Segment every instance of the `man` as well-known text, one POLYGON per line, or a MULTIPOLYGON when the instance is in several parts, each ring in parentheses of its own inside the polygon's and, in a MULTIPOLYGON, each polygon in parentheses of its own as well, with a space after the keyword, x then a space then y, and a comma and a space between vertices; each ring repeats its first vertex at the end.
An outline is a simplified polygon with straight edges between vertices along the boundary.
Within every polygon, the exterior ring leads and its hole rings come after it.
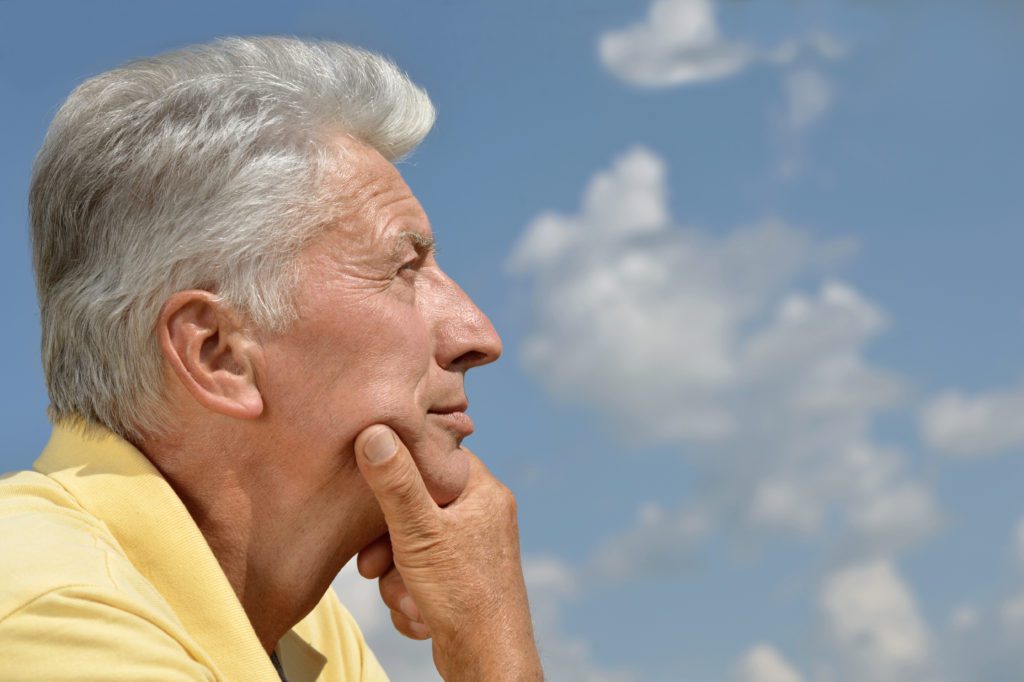
POLYGON ((76 89, 57 113, 36 163, 30 197, 33 250, 43 327, 42 350, 55 434, 32 470, 0 480, 0 677, 6 680, 379 680, 385 675, 329 587, 334 575, 355 555, 363 576, 377 579, 397 630, 416 639, 432 637, 435 664, 446 680, 541 679, 519 559, 514 498, 460 442, 473 431, 464 391, 465 371, 497 359, 502 346, 489 321, 437 265, 427 217, 390 161, 413 149, 432 126, 434 111, 426 95, 381 57, 339 44, 265 38, 227 40, 137 62, 93 78, 76 89))

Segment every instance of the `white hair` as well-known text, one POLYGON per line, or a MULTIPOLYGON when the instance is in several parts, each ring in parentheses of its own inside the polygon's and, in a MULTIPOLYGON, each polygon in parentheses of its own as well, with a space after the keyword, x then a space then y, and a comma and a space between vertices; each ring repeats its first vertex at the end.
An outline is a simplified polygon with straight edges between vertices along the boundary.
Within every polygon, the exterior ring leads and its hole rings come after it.
POLYGON ((259 328, 282 329, 294 318, 295 257, 302 246, 327 224, 334 213, 327 180, 340 162, 330 140, 345 133, 393 160, 412 150, 433 126, 434 110, 427 95, 386 59, 361 49, 335 43, 265 37, 225 39, 138 61, 91 78, 74 90, 55 116, 35 163, 30 196, 32 244, 42 323, 42 356, 53 420, 98 422, 132 441, 165 428, 163 362, 153 330, 163 302, 175 291, 198 288, 214 292, 259 328))

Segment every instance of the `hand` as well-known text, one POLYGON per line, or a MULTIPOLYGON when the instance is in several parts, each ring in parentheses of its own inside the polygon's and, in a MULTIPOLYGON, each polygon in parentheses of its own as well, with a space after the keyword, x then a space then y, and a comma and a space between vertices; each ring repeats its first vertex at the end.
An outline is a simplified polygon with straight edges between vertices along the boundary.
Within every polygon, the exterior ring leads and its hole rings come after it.
POLYGON ((360 550, 357 560, 357 566, 360 574, 367 579, 377 579, 382 600, 389 607, 394 626, 400 633, 412 639, 421 640, 430 638, 430 632, 423 620, 415 601, 409 593, 400 574, 394 564, 390 536, 385 535, 360 550))
MULTIPOLYGON (((539 680, 543 678, 532 630, 520 558, 515 500, 510 491, 494 478, 479 459, 469 453, 470 471, 467 484, 460 496, 442 509, 431 498, 409 451, 389 427, 377 424, 364 430, 355 441, 358 466, 382 508, 388 526, 396 578, 385 569, 381 586, 382 595, 392 610, 397 629, 409 635, 417 621, 425 626, 433 641, 434 663, 445 680, 539 680), (414 601, 417 619, 395 611, 392 596, 399 581, 414 601)), ((361 573, 373 573, 380 569, 386 551, 378 547, 360 560, 361 573)))

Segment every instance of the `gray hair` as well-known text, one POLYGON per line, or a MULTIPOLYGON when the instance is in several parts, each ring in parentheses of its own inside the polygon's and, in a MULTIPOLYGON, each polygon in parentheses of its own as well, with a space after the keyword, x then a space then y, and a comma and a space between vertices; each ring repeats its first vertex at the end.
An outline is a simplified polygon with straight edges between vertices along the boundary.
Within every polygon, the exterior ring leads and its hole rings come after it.
POLYGON ((258 328, 285 329, 294 316, 295 255, 334 215, 328 180, 339 162, 330 141, 340 133, 350 135, 393 160, 412 150, 433 126, 434 110, 427 95, 386 59, 357 48, 335 43, 264 37, 248 39, 232 38, 134 62, 87 80, 73 91, 54 118, 35 163, 30 196, 32 245, 42 324, 42 357, 52 420, 98 422, 131 441, 164 430, 166 414, 162 360, 153 329, 163 303, 175 291, 198 287, 216 293, 258 328))

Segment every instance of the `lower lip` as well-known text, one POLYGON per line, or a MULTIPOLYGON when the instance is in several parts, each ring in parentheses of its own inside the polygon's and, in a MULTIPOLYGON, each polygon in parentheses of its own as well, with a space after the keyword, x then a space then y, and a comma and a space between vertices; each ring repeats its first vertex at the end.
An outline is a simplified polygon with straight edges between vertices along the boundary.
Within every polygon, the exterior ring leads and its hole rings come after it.
POLYGON ((470 435, 474 432, 474 425, 472 420, 465 412, 457 411, 456 412, 440 413, 432 412, 428 414, 441 422, 447 427, 461 436, 466 437, 470 435))

